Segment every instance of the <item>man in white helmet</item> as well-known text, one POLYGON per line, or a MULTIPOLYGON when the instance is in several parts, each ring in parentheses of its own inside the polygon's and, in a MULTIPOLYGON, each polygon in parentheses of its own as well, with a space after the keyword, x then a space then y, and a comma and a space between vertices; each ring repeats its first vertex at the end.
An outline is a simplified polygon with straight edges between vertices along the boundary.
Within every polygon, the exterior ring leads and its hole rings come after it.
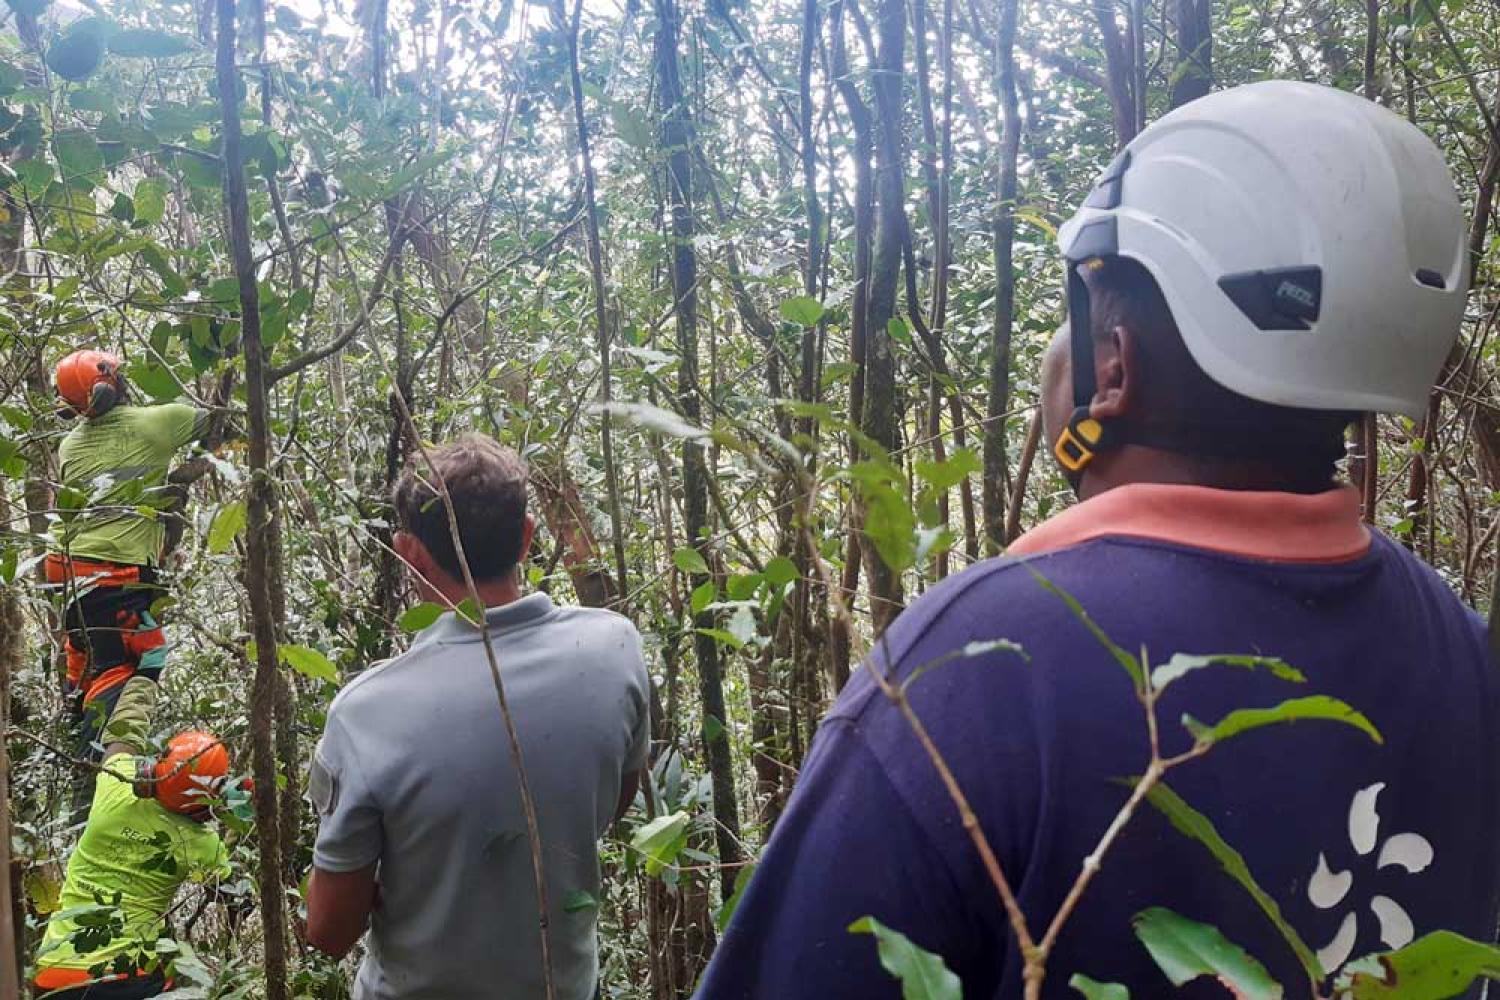
MULTIPOLYGON (((1025 648, 1030 661, 996 650, 928 671, 908 689, 913 706, 956 776, 1038 942, 1151 757, 1144 709, 1126 670, 1039 576, 1072 595, 1119 648, 1160 667, 1176 653, 1277 656, 1306 676, 1299 685, 1279 671, 1218 664, 1186 673, 1156 698, 1162 755, 1192 750, 1186 715, 1210 725, 1232 712, 1314 695, 1342 700, 1363 714, 1370 729, 1318 719, 1244 732, 1170 772, 1169 787, 1209 819, 1266 894, 1257 902, 1207 852, 1143 803, 1050 948, 1043 996, 1067 996, 1074 973, 1128 986, 1135 996, 1167 996, 1171 986, 1131 931, 1134 916, 1156 906, 1214 925, 1258 959, 1291 996, 1308 996, 1355 958, 1400 947, 1438 928, 1492 940, 1500 882, 1500 674, 1487 660, 1481 623, 1426 565, 1361 523, 1358 493, 1336 481, 1346 427, 1362 409, 1418 413, 1459 328, 1465 290, 1463 217, 1441 155, 1415 127, 1360 98, 1307 84, 1261 83, 1208 96, 1165 117, 1130 143, 1059 235, 1069 274, 1071 322, 1050 351, 1043 379, 1049 441, 1083 501, 1021 538, 1007 555, 947 579, 911 605, 838 699, 701 987, 701 998, 899 997, 870 937, 846 929, 867 914, 941 956, 971 998, 1022 997, 1024 962, 997 892, 933 764, 868 673, 883 670, 898 680, 969 644, 1008 638, 1025 648), (1293 948, 1267 914, 1276 911, 1302 939, 1293 948)), ((1223 997, 1224 987, 1207 978, 1188 987, 1223 997)))

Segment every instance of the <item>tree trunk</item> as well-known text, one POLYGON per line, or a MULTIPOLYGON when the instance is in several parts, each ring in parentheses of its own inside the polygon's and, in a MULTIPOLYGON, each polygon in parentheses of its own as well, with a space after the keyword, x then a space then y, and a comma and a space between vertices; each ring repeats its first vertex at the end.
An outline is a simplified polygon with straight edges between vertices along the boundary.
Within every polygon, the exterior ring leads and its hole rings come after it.
POLYGON ((1007 476, 1006 416, 1010 406, 1009 374, 1012 339, 1015 290, 1013 258, 1020 125, 1015 77, 1014 46, 1019 0, 1002 0, 994 54, 996 87, 1002 111, 1003 123, 997 183, 997 208, 992 230, 995 292, 990 354, 989 384, 983 454, 984 471, 983 498, 987 552, 994 554, 1006 545, 1007 498, 1004 486, 1007 476))
MULTIPOLYGON (((670 213, 671 272, 679 359, 679 410, 688 423, 698 426, 702 417, 698 371, 698 277, 696 256, 690 121, 680 78, 678 47, 682 16, 674 0, 656 0, 657 26, 655 45, 658 95, 661 111, 661 149, 667 165, 667 190, 670 213)), ((694 646, 706 731, 711 718, 720 723, 719 732, 704 742, 711 776, 722 891, 726 899, 732 894, 735 875, 741 858, 737 797, 717 640, 703 631, 714 627, 713 613, 705 610, 695 614, 694 646)), ((688 542, 709 566, 713 559, 707 534, 709 499, 708 470, 702 445, 689 440, 682 445, 685 531, 688 542)), ((705 573, 692 573, 689 584, 694 590, 709 580, 705 573)))
MULTIPOLYGON (((0 587, 0 1000, 19 1000, 19 971, 23 964, 15 908, 19 886, 12 882, 9 773, 10 769, 6 734, 10 725, 10 679, 21 664, 24 651, 24 625, 14 586, 0 587)), ((9 531, 11 511, 7 489, 0 484, 0 531, 9 531)))
MULTIPOLYGON (((860 422, 862 432, 890 453, 898 448, 900 406, 897 399, 896 362, 889 325, 894 316, 907 220, 904 203, 903 118, 904 55, 906 20, 904 0, 881 0, 877 14, 878 40, 875 56, 874 81, 877 218, 866 310, 865 394, 860 422)), ((868 537, 862 545, 868 577, 873 625, 877 635, 898 615, 904 601, 899 571, 887 565, 868 537)), ((860 509, 861 529, 869 512, 860 509)))
POLYGON ((250 708, 253 770, 256 785, 254 795, 260 857, 257 877, 264 941, 267 1000, 287 1000, 287 950, 285 912, 281 876, 277 771, 273 740, 277 676, 277 629, 271 591, 279 557, 272 528, 274 498, 268 463, 270 438, 266 361, 262 343, 244 174, 235 46, 235 0, 216 0, 217 26, 216 74, 223 124, 224 189, 233 264, 239 287, 241 334, 245 362, 250 480, 246 542, 246 575, 256 659, 250 708))
POLYGON ((1171 107, 1176 108, 1208 94, 1213 84, 1212 55, 1212 12, 1210 0, 1175 0, 1177 62, 1173 71, 1170 98, 1171 107))
MULTIPOLYGON (((1117 148, 1123 148, 1136 134, 1138 117, 1135 107, 1133 81, 1135 74, 1131 64, 1131 54, 1121 36, 1115 14, 1115 5, 1109 0, 1093 0, 1092 5, 1096 21, 1100 28, 1106 60, 1106 76, 1107 90, 1110 100, 1117 148)), ((1002 6, 1001 19, 1009 16, 1002 6)), ((1003 0, 1008 5, 1011 0, 1003 0)))
MULTIPOLYGON (((843 23, 844 0, 835 0, 830 19, 833 76, 855 132, 852 153, 855 175, 854 206, 854 279, 849 340, 853 371, 850 387, 849 423, 858 425, 862 419, 866 378, 867 306, 873 222, 872 144, 870 113, 853 80, 848 62, 843 23)), ((832 666, 834 691, 840 691, 849 678, 853 641, 846 618, 835 617, 832 623, 832 666)), ((853 606, 859 581, 862 542, 859 531, 848 529, 839 584, 844 605, 853 606)), ((857 447, 850 441, 847 455, 851 462, 859 459, 857 447)), ((857 520, 852 499, 848 513, 851 522, 857 520)))

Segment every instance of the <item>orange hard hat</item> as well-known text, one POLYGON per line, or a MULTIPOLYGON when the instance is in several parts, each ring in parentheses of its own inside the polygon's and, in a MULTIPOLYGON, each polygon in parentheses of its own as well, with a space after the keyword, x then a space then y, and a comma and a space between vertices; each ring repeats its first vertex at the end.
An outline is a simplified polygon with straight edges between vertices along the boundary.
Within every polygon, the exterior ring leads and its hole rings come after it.
POLYGON ((80 350, 69 354, 58 363, 55 372, 55 386, 60 397, 77 413, 88 416, 104 412, 120 400, 124 389, 120 358, 110 353, 93 350, 80 350))
POLYGON ((202 731, 186 731, 169 740, 167 753, 156 762, 153 772, 155 797, 164 807, 177 813, 192 814, 206 810, 209 798, 217 795, 229 770, 228 752, 216 736, 202 731))

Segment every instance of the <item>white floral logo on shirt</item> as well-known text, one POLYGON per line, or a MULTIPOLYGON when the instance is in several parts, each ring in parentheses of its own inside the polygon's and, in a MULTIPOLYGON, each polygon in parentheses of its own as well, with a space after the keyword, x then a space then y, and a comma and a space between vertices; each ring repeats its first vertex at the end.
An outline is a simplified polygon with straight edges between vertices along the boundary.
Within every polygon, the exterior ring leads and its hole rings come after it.
MULTIPOLYGON (((1367 857, 1376 851, 1376 870, 1395 865, 1412 874, 1425 870, 1434 860, 1434 848, 1424 836, 1410 832, 1396 833, 1381 841, 1379 835, 1380 817, 1376 809, 1377 798, 1386 785, 1380 781, 1356 792, 1351 802, 1348 819, 1349 842, 1358 856, 1367 857)), ((1354 876, 1352 870, 1332 871, 1324 854, 1320 853, 1315 870, 1308 883, 1308 898, 1317 909, 1329 910, 1344 902, 1353 888, 1354 876)), ((1385 895, 1373 895, 1367 903, 1376 919, 1381 942, 1389 949, 1398 949, 1410 943, 1415 935, 1413 923, 1403 907, 1385 895)), ((1317 956, 1325 971, 1332 975, 1349 960, 1359 936, 1359 911, 1357 903, 1351 903, 1333 939, 1317 951, 1317 956)))

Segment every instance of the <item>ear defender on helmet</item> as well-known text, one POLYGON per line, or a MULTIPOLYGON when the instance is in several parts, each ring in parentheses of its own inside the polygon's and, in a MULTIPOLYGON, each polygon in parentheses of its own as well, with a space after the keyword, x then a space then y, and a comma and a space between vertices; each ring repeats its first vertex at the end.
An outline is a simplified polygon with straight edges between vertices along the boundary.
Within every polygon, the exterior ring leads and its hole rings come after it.
POLYGON ((90 391, 90 401, 87 413, 91 416, 100 416, 112 409, 120 400, 120 392, 117 384, 113 380, 105 382, 97 382, 90 391))

